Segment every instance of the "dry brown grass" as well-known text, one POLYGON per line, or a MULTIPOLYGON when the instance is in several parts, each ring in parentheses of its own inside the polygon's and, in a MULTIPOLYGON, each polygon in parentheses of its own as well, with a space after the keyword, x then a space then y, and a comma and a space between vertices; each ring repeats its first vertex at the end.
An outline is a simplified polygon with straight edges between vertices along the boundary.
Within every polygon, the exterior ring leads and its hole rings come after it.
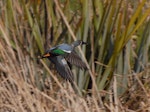
MULTIPOLYGON (((0 47, 1 49, 1 57, 4 61, 0 63, 0 100, 1 98, 0 105, 0 111, 3 112, 9 111, 12 112, 56 112, 64 111, 71 112, 99 112, 103 111, 120 112, 146 112, 150 110, 150 82, 150 75, 149 77, 150 69, 145 67, 145 71, 138 74, 129 74, 129 89, 122 96, 118 97, 117 94, 117 87, 118 83, 116 79, 120 75, 115 75, 112 84, 112 86, 109 92, 101 91, 101 97, 105 96, 107 95, 109 100, 101 105, 99 98, 93 95, 91 96, 87 95, 83 96, 79 96, 79 95, 75 93, 70 84, 66 82, 59 82, 55 75, 48 69, 48 71, 54 79, 48 78, 44 81, 46 82, 42 82, 42 76, 38 81, 44 84, 44 88, 40 91, 35 84, 35 80, 34 76, 38 74, 42 74, 42 69, 37 64, 35 65, 32 59, 27 55, 23 55, 23 53, 18 47, 18 52, 16 52, 10 47, 1 43, 0 47), (19 59, 15 55, 20 56, 19 59), (53 81, 53 79, 56 80, 57 81, 53 81)), ((45 63, 41 61, 43 64, 45 63)))
POLYGON ((150 68, 148 60, 149 60, 149 46, 150 40, 149 25, 150 23, 148 19, 144 22, 145 19, 150 11, 149 5, 149 1, 143 2, 143 5, 137 3, 133 3, 129 0, 119 1, 115 0, 111 2, 107 0, 103 2, 98 1, 92 2, 93 1, 75 2, 75 6, 70 2, 64 2, 45 0, 45 2, 41 2, 41 0, 36 1, 16 0, 15 4, 10 0, 1 0, 0 3, 0 77, 0 112, 150 112, 150 68), (77 77, 76 81, 78 86, 74 89, 70 83, 62 79, 51 66, 47 60, 39 60, 38 57, 44 50, 53 45, 49 44, 53 39, 53 44, 57 42, 61 44, 62 40, 71 41, 70 34, 75 41, 77 35, 79 39, 89 41, 90 47, 85 48, 79 48, 79 52, 88 66, 89 71, 83 72, 73 68, 73 71, 77 77), (137 42, 131 43, 130 39, 134 33, 135 36, 139 35, 137 42), (69 31, 64 35, 70 35, 65 37, 59 37, 60 32, 64 32, 64 29, 69 31), (90 84, 89 78, 91 78, 93 86, 91 90, 87 90, 87 85, 90 84), (132 13, 128 19, 127 15, 128 9, 126 9, 126 4, 131 8, 129 12, 132 13), (115 45, 117 51, 110 52, 115 45), (72 23, 68 24, 71 17, 74 19, 72 23), (107 52, 111 56, 107 58, 107 52), (77 13, 77 17, 73 14, 73 13, 77 13), (118 40, 122 39, 121 44, 118 40), (134 49, 131 48, 134 43, 134 49), (119 54, 116 56, 114 52, 119 54), (145 11, 141 11, 142 8, 145 11), (116 21, 114 18, 116 15, 116 21), (129 31, 133 28, 133 31, 129 31), (127 41, 123 43, 125 39, 127 41), (132 71, 134 69, 136 73, 132 71), (76 5, 78 6, 76 10, 76 5), (85 54, 87 58, 86 61, 85 54))

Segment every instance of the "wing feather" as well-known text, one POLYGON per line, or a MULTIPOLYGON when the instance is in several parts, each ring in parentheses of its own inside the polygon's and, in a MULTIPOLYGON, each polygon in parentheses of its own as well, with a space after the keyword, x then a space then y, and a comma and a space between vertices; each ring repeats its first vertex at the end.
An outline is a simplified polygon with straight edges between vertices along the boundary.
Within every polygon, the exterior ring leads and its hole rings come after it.
POLYGON ((71 81, 69 82, 73 82, 74 78, 73 74, 68 65, 66 60, 64 60, 66 59, 61 56, 57 56, 55 57, 49 58, 55 65, 57 71, 61 77, 65 79, 71 81))
POLYGON ((87 69, 87 66, 86 65, 78 55, 75 51, 72 51, 71 53, 67 55, 66 60, 70 63, 82 69, 87 69))

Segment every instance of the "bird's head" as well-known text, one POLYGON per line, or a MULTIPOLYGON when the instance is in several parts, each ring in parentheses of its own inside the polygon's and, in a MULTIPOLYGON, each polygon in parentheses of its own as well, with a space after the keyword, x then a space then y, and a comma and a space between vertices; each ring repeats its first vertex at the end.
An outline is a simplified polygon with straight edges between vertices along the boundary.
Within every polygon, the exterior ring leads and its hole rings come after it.
POLYGON ((87 44, 86 42, 79 40, 77 40, 73 42, 72 45, 74 47, 78 47, 76 46, 87 44))

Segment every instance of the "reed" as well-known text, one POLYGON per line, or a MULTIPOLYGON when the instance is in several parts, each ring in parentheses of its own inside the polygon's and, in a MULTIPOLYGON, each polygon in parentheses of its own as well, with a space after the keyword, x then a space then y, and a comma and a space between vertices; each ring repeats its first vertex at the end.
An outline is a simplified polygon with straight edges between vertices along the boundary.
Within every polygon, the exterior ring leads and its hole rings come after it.
POLYGON ((149 97, 150 87, 150 75, 149 77, 150 68, 149 64, 150 58, 150 54, 149 50, 150 44, 150 22, 149 18, 150 10, 150 2, 147 0, 138 1, 126 0, 75 0, 8 0, 1 0, 0 3, 0 100, 0 111, 3 112, 7 111, 18 112, 38 112, 56 111, 94 112, 92 111, 101 112, 132 112, 130 111, 143 112, 150 111, 150 101, 149 97), (70 43, 77 39, 90 43, 86 46, 81 46, 77 51, 84 61, 89 69, 84 71, 74 67, 71 68, 75 76, 75 81, 80 94, 77 94, 72 87, 69 82, 64 81, 57 73, 50 62, 46 59, 42 60, 38 59, 38 57, 51 47, 65 42, 70 43))

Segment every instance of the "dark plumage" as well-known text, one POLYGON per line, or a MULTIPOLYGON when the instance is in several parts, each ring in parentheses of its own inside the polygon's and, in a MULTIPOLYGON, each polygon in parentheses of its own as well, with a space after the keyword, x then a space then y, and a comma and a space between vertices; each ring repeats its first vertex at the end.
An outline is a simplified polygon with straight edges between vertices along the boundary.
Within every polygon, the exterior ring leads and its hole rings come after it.
POLYGON ((56 69, 60 75, 61 76, 65 79, 70 81, 71 83, 74 79, 74 77, 72 72, 69 67, 67 62, 69 62, 69 63, 74 65, 82 69, 87 69, 86 65, 74 50, 75 48, 76 47, 80 45, 86 44, 85 42, 78 40, 74 42, 70 45, 65 43, 63 44, 61 44, 46 51, 46 53, 41 57, 43 58, 47 58, 55 65, 56 69))
POLYGON ((66 55, 66 60, 71 64, 76 66, 82 69, 87 69, 86 65, 78 55, 75 51, 72 51, 67 57, 66 55))
POLYGON ((73 82, 74 78, 73 74, 69 67, 67 62, 64 57, 60 55, 61 56, 49 57, 47 58, 54 64, 57 71, 60 75, 61 76, 65 79, 71 81, 69 82, 73 82))

